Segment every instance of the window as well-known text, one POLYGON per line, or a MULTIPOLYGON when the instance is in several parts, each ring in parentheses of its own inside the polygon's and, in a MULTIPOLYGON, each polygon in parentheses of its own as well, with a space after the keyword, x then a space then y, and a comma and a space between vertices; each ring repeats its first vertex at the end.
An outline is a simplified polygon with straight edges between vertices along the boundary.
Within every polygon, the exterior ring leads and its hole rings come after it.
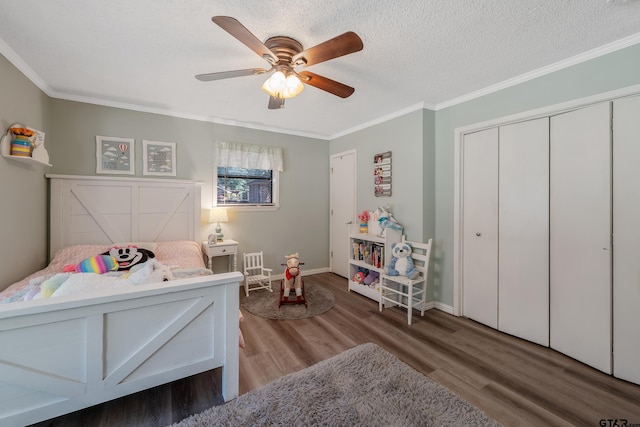
POLYGON ((225 206, 251 209, 278 208, 278 176, 282 169, 282 148, 227 142, 217 142, 214 175, 214 197, 218 206, 225 206))
POLYGON ((272 170, 256 169, 250 169, 231 167, 217 167, 217 201, 218 205, 259 205, 274 206, 273 189, 274 182, 273 177, 274 173, 272 170))

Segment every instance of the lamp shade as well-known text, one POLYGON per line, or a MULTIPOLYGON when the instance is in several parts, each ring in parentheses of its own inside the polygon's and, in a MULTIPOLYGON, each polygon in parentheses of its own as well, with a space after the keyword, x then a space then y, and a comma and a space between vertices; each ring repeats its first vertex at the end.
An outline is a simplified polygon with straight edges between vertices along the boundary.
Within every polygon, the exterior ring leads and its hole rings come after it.
POLYGON ((277 71, 263 83, 262 89, 271 96, 279 98, 292 98, 298 95, 305 87, 298 77, 293 74, 286 75, 281 71, 277 71))
POLYGON ((228 220, 227 209, 223 208, 214 208, 210 210, 209 217, 209 222, 211 223, 215 223, 228 222, 228 220))

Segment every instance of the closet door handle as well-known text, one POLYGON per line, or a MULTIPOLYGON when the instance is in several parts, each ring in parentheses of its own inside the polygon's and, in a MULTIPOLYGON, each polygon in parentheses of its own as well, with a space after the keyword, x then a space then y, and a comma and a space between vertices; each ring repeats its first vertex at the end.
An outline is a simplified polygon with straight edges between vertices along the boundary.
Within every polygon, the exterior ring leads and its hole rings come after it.
POLYGON ((349 221, 345 223, 348 224, 348 225, 353 223, 353 221, 349 221))
POLYGON ((474 233, 477 235, 475 236, 479 236, 477 237, 481 236, 481 233, 479 232, 474 233))

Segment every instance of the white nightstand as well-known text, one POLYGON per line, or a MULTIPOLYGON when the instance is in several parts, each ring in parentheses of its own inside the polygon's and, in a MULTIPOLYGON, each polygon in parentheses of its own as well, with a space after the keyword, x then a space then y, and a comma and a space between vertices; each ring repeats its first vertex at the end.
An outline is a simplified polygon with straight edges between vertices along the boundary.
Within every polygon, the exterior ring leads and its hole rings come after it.
POLYGON ((229 271, 237 271, 237 258, 238 242, 228 239, 218 242, 214 245, 209 245, 207 241, 202 241, 202 250, 204 255, 208 260, 207 266, 212 270, 212 257, 227 256, 229 257, 229 271))

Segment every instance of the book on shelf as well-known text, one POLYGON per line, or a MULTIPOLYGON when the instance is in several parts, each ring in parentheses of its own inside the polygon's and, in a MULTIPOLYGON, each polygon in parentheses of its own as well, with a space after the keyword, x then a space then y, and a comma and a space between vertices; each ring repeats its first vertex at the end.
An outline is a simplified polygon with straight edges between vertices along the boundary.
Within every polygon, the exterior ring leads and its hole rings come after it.
POLYGON ((360 240, 354 240, 352 244, 353 254, 353 259, 361 261, 378 268, 384 268, 384 245, 380 243, 360 240))

